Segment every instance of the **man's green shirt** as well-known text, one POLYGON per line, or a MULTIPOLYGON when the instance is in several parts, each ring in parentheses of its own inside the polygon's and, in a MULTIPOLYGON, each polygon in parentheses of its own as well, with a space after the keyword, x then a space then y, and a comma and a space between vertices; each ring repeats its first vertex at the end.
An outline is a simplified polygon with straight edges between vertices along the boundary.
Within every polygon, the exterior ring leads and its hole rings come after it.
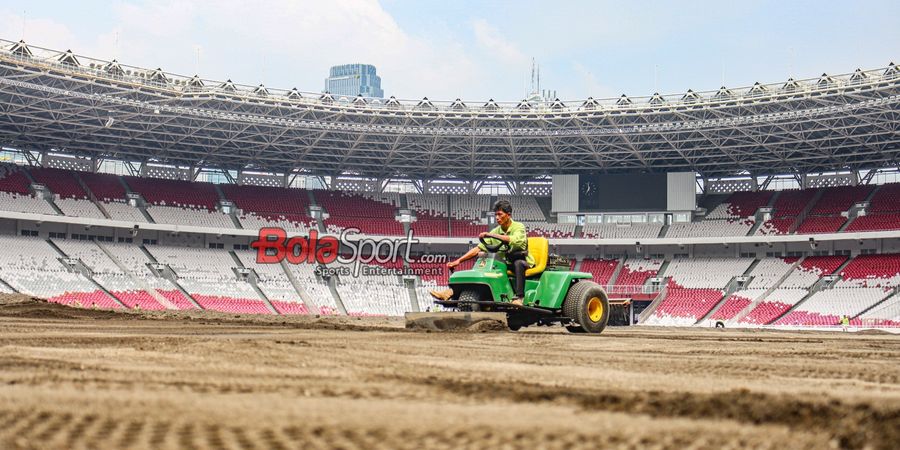
MULTIPOLYGON (((490 231, 490 233, 500 235, 506 235, 510 237, 509 247, 511 251, 527 250, 527 236, 526 229, 524 225, 511 219, 508 227, 505 231, 499 225, 490 231)), ((526 262, 529 267, 533 267, 535 263, 534 257, 529 253, 526 258, 526 262)), ((502 242, 493 238, 484 239, 491 245, 495 245, 502 242)), ((498 252, 498 258, 506 260, 506 252, 498 252)), ((479 242, 478 246, 482 251, 486 250, 485 246, 479 242)))

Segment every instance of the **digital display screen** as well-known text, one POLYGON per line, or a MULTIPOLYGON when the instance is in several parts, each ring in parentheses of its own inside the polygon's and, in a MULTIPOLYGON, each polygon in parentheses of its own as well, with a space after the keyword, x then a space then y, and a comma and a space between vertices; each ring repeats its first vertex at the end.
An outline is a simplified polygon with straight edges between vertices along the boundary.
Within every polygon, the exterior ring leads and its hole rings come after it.
POLYGON ((667 173, 652 173, 650 174, 585 174, 579 175, 579 210, 586 212, 617 212, 640 211, 665 211, 667 207, 667 173))

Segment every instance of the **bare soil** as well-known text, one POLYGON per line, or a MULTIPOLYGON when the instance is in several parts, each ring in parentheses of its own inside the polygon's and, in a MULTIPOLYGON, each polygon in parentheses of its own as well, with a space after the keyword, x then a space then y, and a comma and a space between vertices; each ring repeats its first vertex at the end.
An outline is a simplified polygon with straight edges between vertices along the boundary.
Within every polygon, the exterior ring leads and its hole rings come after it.
POLYGON ((518 331, 476 330, 460 333, 431 333, 404 329, 402 318, 261 317, 210 313, 107 312, 70 308, 18 296, 0 298, 0 448, 227 448, 240 449, 337 448, 353 449, 492 448, 816 448, 895 448, 900 439, 900 335, 657 328, 609 328, 600 336, 572 335, 559 328, 518 331))

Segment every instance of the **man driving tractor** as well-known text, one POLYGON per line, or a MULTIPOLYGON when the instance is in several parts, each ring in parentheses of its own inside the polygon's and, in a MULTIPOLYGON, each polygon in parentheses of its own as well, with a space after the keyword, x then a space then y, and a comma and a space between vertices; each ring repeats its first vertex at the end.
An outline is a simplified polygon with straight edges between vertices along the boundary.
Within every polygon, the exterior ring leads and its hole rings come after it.
MULTIPOLYGON (((514 221, 511 216, 512 212, 512 205, 507 200, 499 200, 493 206, 497 226, 489 232, 483 232, 479 234, 479 238, 484 238, 489 245, 506 244, 509 250, 498 252, 498 258, 506 260, 508 265, 512 266, 515 279, 514 286, 514 297, 510 303, 517 305, 522 305, 525 291, 525 273, 528 268, 534 267, 535 263, 534 257, 528 253, 528 243, 526 229, 522 223, 514 221)), ((485 245, 481 243, 456 260, 447 263, 448 269, 453 269, 464 261, 477 257, 479 253, 486 250, 485 245)), ((431 291, 430 294, 436 299, 445 301, 451 298, 453 294, 453 290, 449 288, 441 291, 431 291)))

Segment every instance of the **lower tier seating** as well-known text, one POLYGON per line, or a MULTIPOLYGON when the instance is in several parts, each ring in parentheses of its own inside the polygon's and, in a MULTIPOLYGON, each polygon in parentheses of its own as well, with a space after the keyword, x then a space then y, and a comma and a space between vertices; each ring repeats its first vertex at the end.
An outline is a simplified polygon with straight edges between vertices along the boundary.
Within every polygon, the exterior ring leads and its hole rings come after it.
POLYGON ((781 315, 806 296, 809 292, 804 289, 777 289, 768 295, 741 319, 738 322, 742 324, 757 325, 764 325, 769 323, 781 315))
POLYGON ((728 297, 724 302, 708 319, 715 321, 724 320, 730 320, 752 303, 755 299, 764 293, 768 289, 747 289, 735 292, 728 297))
POLYGON ((645 320, 642 324, 651 325, 686 326, 693 325, 709 312, 722 298, 723 292, 717 289, 683 288, 673 284, 668 288, 666 296, 657 307, 653 314, 645 320))

